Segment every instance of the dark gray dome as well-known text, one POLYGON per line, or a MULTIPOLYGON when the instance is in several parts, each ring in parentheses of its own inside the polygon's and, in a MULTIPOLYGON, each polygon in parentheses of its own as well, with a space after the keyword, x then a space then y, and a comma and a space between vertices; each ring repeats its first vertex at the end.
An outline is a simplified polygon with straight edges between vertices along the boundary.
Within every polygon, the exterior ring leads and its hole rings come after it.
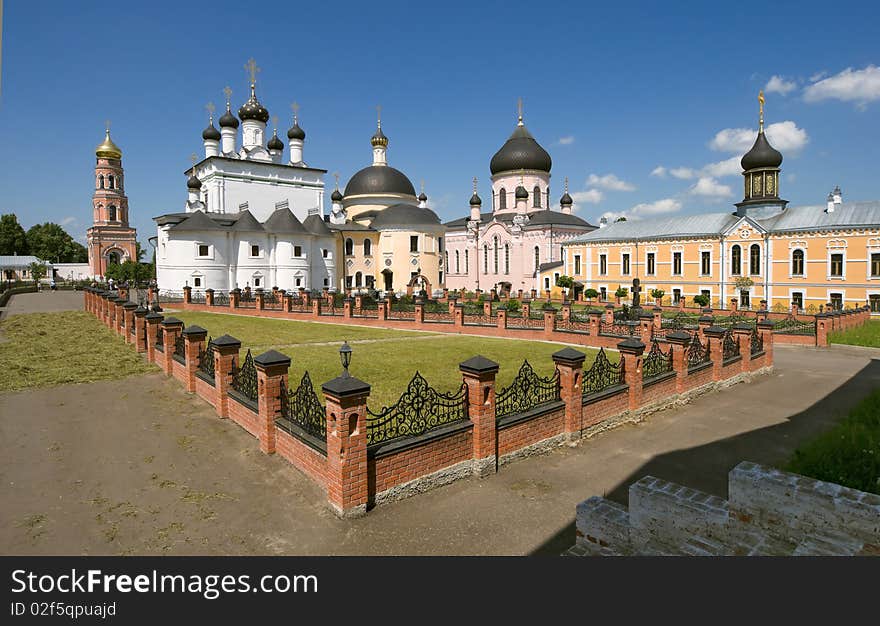
POLYGON ((384 134, 379 126, 371 139, 371 144, 375 147, 388 145, 388 138, 384 134))
POLYGON ((274 134, 267 144, 267 148, 271 150, 277 150, 282 151, 284 147, 283 142, 278 138, 277 134, 274 134))
POLYGON ((389 166, 379 166, 373 165, 362 169, 352 176, 345 188, 344 195, 348 196, 365 194, 402 194, 415 197, 415 190, 410 180, 401 171, 389 166))
POLYGON ((469 203, 472 206, 480 206, 481 204, 481 200, 477 193, 475 192, 472 196, 469 203))
POLYGON ((197 190, 201 188, 202 184, 200 180, 193 175, 189 175, 191 176, 187 180, 187 188, 190 189, 197 190))
POLYGON ((556 211, 546 210, 540 210, 529 214, 529 218, 528 226, 538 226, 555 225, 576 226, 585 227, 591 229, 596 228, 575 214, 567 214, 556 211))
POLYGON ((211 122, 208 127, 204 130, 202 134, 203 140, 221 140, 221 134, 211 122))
POLYGON ((567 191, 566 191, 560 200, 560 204, 564 206, 567 205, 571 205, 573 204, 573 200, 572 198, 567 191))
POLYGON ((419 202, 420 201, 427 201, 427 195, 423 192, 422 191, 418 197, 419 202))
POLYGON ((247 102, 241 106, 238 113, 239 117, 242 121, 247 120, 256 120, 265 123, 269 120, 269 112, 257 99, 255 95, 255 91, 252 84, 251 95, 247 102))
POLYGON ((527 190, 521 185, 518 185, 515 191, 515 199, 528 199, 529 195, 527 190))
POLYGON ((441 225, 440 219, 432 210, 405 203, 390 206, 378 212, 378 213, 369 226, 375 229, 400 227, 415 228, 429 226, 433 227, 441 225))
POLYGON ((219 120, 219 124, 221 127, 234 128, 238 128, 239 122, 237 118, 236 118, 227 107, 227 111, 223 114, 219 120))
POLYGON ((287 131, 287 137, 290 139, 304 140, 306 135, 303 129, 299 126, 297 122, 294 122, 293 126, 287 131))
POLYGON ((331 195, 331 200, 334 202, 338 202, 342 201, 343 197, 342 193, 337 189, 335 189, 331 195))
POLYGON ((524 126, 517 127, 502 147, 492 158, 490 164, 490 170, 493 175, 502 172, 515 171, 523 169, 550 172, 552 164, 551 156, 540 146, 524 126))
POLYGON ((767 140, 763 131, 764 130, 760 130, 753 147, 741 158, 741 165, 744 170, 748 170, 765 167, 779 167, 783 160, 782 154, 771 146, 767 140))

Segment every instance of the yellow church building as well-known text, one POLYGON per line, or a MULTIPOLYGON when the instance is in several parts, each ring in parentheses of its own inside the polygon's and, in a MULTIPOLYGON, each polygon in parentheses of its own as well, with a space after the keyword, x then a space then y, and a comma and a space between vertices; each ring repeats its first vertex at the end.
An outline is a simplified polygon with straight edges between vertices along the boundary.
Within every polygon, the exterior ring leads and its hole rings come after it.
POLYGON ((554 285, 557 273, 570 276, 585 289, 596 289, 602 299, 612 300, 618 287, 630 287, 634 278, 640 279, 643 302, 652 303, 651 289, 661 289, 674 304, 684 297, 690 305, 694 296, 706 295, 714 308, 747 307, 758 308, 763 299, 769 308, 788 309, 793 305, 809 312, 818 311, 820 306, 840 308, 870 305, 872 312, 880 313, 880 201, 844 202, 839 186, 830 193, 825 204, 791 207, 779 195, 782 155, 770 145, 763 131, 763 96, 758 135, 752 148, 743 157, 744 197, 733 212, 712 213, 615 222, 565 243, 562 267, 549 268, 540 276, 541 285, 554 285))

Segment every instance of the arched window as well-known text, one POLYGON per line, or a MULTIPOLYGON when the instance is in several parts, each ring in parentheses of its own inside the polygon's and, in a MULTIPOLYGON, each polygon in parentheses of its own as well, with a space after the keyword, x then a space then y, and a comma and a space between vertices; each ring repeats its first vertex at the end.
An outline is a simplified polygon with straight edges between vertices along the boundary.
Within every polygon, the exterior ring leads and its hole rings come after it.
POLYGON ((109 174, 107 178, 108 182, 108 187, 111 189, 115 188, 114 187, 114 176, 111 174, 110 176, 109 174))
POLYGON ((539 246, 535 246, 534 249, 534 259, 535 271, 537 271, 539 267, 540 263, 540 250, 539 246))
POLYGON ((739 245, 734 245, 731 250, 731 274, 735 275, 739 275, 741 272, 741 249, 739 245))
POLYGON ((505 274, 510 274, 510 248, 509 244, 504 244, 504 262, 505 274))
POLYGON ((456 250, 455 253, 455 271, 456 273, 460 273, 460 254, 458 250, 456 250))
POLYGON ((465 275, 469 273, 469 252, 468 250, 464 250, 465 271, 465 275))
POLYGON ((761 250, 759 244, 752 244, 750 248, 750 274, 756 275, 760 274, 760 258, 761 250))
POLYGON ((110 252, 108 255, 108 264, 113 265, 119 264, 120 262, 120 257, 118 253, 116 252, 110 252))
POLYGON ((355 275, 355 286, 357 287, 361 287, 362 285, 362 274, 359 270, 355 275))
POLYGON ((105 184, 105 180, 103 174, 99 175, 99 187, 100 189, 104 189, 105 184))
POLYGON ((541 208, 541 194, 539 186, 536 185, 533 190, 533 207, 537 208, 541 208))
POLYGON ((449 259, 448 252, 444 252, 444 260, 445 270, 448 275, 449 271, 449 259))
POLYGON ((498 237, 494 237, 493 240, 494 263, 493 265, 495 274, 498 274, 499 268, 499 244, 498 237))
POLYGON ((345 240, 345 256, 349 256, 353 255, 353 241, 350 237, 345 240))
POLYGON ((110 205, 108 209, 109 215, 109 221, 116 221, 117 219, 117 210, 115 206, 116 205, 110 205))
POLYGON ((488 249, 489 251, 488 245, 484 244, 484 274, 488 274, 488 256, 489 254, 488 249))
POLYGON ((795 249, 792 254, 792 260, 791 271, 792 275, 804 275, 804 251, 800 249, 795 249))
POLYGON ((363 252, 364 256, 370 256, 371 254, 371 240, 369 239, 365 239, 363 243, 363 252))
POLYGON ((506 192, 503 187, 499 189, 499 210, 506 209, 506 192))

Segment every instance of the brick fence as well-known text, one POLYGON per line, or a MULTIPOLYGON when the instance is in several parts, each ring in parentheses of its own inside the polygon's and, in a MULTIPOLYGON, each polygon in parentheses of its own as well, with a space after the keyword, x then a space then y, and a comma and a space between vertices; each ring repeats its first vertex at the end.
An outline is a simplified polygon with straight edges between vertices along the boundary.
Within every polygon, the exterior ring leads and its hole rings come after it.
POLYGON ((85 308, 113 329, 122 318, 122 334, 150 361, 214 407, 218 417, 231 419, 258 440, 261 452, 279 455, 326 489, 329 506, 342 517, 363 514, 369 506, 411 495, 468 476, 489 476, 507 462, 559 446, 627 422, 638 422, 651 412, 688 400, 692 396, 748 379, 773 367, 773 336, 771 324, 720 326, 704 323, 696 332, 668 331, 663 343, 631 337, 609 341, 621 357, 613 364, 602 349, 588 369, 584 369, 585 354, 569 347, 554 353, 555 375, 541 379, 526 361, 509 387, 496 389, 497 364, 479 355, 459 364, 462 383, 458 391, 440 394, 416 373, 398 403, 375 414, 367 407, 371 386, 348 374, 347 365, 339 377, 322 384, 323 406, 307 374, 297 387, 288 380, 290 358, 273 350, 241 359, 241 341, 227 335, 208 340, 206 330, 140 307, 121 305, 116 293, 88 289, 84 291, 85 308))

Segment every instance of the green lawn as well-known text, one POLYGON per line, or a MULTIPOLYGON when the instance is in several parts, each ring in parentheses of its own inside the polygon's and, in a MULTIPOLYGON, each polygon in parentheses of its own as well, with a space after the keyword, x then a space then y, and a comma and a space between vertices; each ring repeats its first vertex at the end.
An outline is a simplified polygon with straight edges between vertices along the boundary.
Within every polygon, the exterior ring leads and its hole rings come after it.
POLYGON ((796 450, 786 469, 793 472, 821 480, 833 482, 864 491, 880 494, 880 390, 876 390, 855 407, 843 421, 832 429, 796 450))
POLYGON ((863 325, 848 329, 844 331, 836 331, 829 334, 829 342, 831 343, 873 347, 880 347, 880 320, 872 320, 863 325))
POLYGON ((158 371, 157 367, 147 364, 133 348, 124 344, 120 338, 89 314, 84 312, 61 312, 14 315, 0 323, 0 370, 5 373, 0 379, 0 393, 29 388, 117 379, 136 374, 158 371))
MULTIPOLYGON (((347 340, 353 349, 350 371, 356 377, 372 385, 369 406, 376 410, 397 400, 417 369, 433 387, 442 392, 454 391, 462 383, 458 363, 480 354, 499 363, 498 386, 510 385, 524 359, 528 359, 540 376, 550 376, 555 368, 550 355, 564 347, 560 344, 433 333, 420 333, 405 331, 233 316, 222 314, 182 312, 174 315, 188 324, 196 324, 205 328, 215 337, 226 333, 242 340, 243 353, 250 347, 254 356, 272 347, 291 357, 290 384, 295 386, 307 370, 317 391, 321 384, 337 376, 342 371, 338 352, 343 340, 347 340)), ((596 349, 578 348, 588 354, 587 366, 592 362, 596 349)), ((613 362, 617 362, 618 354, 612 351, 608 355, 613 362)))

